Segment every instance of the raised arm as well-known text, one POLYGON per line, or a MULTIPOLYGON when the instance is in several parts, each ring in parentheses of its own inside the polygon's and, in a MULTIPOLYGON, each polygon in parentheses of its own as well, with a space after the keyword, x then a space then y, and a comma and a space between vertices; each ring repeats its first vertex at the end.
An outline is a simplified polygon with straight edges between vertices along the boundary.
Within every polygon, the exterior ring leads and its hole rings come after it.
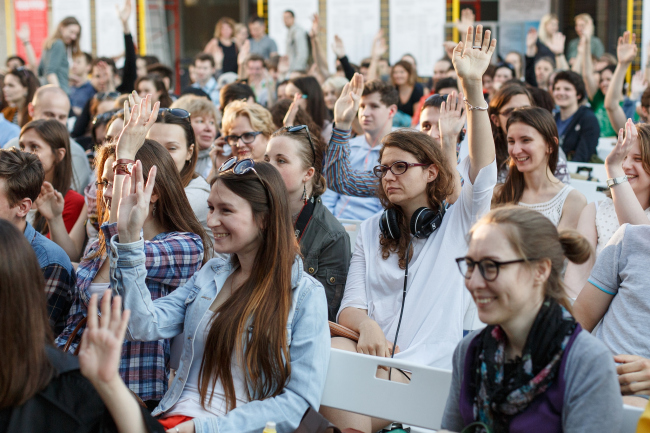
POLYGON ((348 80, 352 79, 355 73, 354 69, 351 65, 346 55, 345 48, 344 44, 342 40, 338 35, 334 35, 334 40, 332 44, 332 49, 337 58, 340 62, 345 74, 345 76, 348 80))
POLYGON ((312 28, 310 32, 310 39, 312 47, 312 53, 317 70, 317 73, 322 77, 323 81, 329 76, 328 64, 325 51, 320 44, 319 40, 318 40, 320 32, 319 22, 319 18, 318 14, 313 14, 312 28))
POLYGON ((125 0, 124 6, 120 8, 116 5, 118 15, 123 29, 125 49, 125 59, 124 63, 122 83, 117 90, 121 93, 129 93, 133 91, 135 82, 137 78, 136 55, 135 48, 129 25, 129 18, 132 12, 132 0, 125 0))
POLYGON ((21 41, 25 49, 26 54, 27 58, 27 67, 33 72, 37 75, 38 62, 32 45, 30 39, 30 28, 28 23, 23 23, 17 33, 17 35, 21 41))
POLYGON ((388 48, 386 42, 385 38, 383 36, 383 29, 380 29, 374 38, 371 51, 371 60, 370 65, 368 69, 368 81, 371 81, 375 79, 379 79, 378 69, 379 59, 386 53, 388 48))
POLYGON ((617 51, 618 63, 610 83, 604 102, 604 107, 606 108, 608 116, 612 126, 615 131, 625 127, 626 119, 625 113, 619 104, 623 97, 622 90, 625 77, 628 68, 636 56, 637 52, 636 39, 636 35, 625 32, 623 36, 619 37, 617 51))
POLYGON ((487 29, 483 35, 483 26, 478 24, 476 31, 470 26, 467 32, 465 43, 460 42, 454 50, 453 63, 461 84, 468 110, 468 133, 470 168, 469 173, 472 184, 480 170, 490 164, 495 158, 495 148, 490 121, 487 111, 487 103, 484 98, 482 88, 482 76, 489 65, 492 55, 496 48, 496 39, 490 40, 491 31, 487 29))
MULTIPOLYGON (((629 223, 635 225, 648 225, 650 222, 630 183, 626 181, 610 188, 611 194, 619 224, 629 223)), ((619 130, 618 140, 616 145, 607 157, 605 161, 605 168, 608 178, 612 179, 625 176, 625 172, 623 168, 623 164, 626 158, 640 158, 640 155, 631 155, 630 150, 638 140, 638 131, 633 123, 632 119, 628 119, 625 125, 625 131, 619 130)))
POLYGON ((442 103, 440 110, 440 116, 439 123, 441 147, 448 167, 453 175, 454 191, 446 200, 449 204, 455 203, 460 194, 462 186, 460 172, 457 170, 458 160, 457 150, 458 146, 458 138, 465 125, 467 117, 467 111, 463 109, 463 95, 453 91, 447 96, 447 101, 442 103))
POLYGON ((591 37, 587 36, 583 36, 585 47, 585 51, 586 55, 583 56, 582 61, 582 76, 585 83, 586 88, 589 100, 593 99, 598 90, 598 84, 594 77, 594 72, 592 56, 590 55, 591 51, 591 37))
POLYGON ((354 170, 350 165, 349 158, 350 154, 349 141, 351 126, 354 119, 357 115, 363 88, 363 75, 355 74, 350 82, 345 85, 340 96, 335 105, 334 112, 334 126, 331 140, 326 151, 323 166, 328 188, 340 194, 358 197, 375 197, 378 180, 370 171, 354 170))
POLYGON ((547 45, 550 50, 554 53, 556 62, 556 70, 569 70, 570 68, 567 60, 564 53, 565 44, 566 40, 566 36, 560 32, 556 32, 552 37, 549 45, 547 45))

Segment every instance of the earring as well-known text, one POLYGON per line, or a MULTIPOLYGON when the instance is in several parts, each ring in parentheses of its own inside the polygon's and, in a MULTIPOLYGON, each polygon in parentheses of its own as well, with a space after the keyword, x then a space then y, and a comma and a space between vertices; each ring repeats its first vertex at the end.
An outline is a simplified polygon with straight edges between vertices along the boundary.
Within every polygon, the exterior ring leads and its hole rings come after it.
POLYGON ((303 194, 301 200, 306 204, 308 199, 307 195, 306 188, 305 184, 303 182, 303 194))
POLYGON ((157 203, 154 203, 153 207, 152 216, 155 217, 156 215, 157 203))

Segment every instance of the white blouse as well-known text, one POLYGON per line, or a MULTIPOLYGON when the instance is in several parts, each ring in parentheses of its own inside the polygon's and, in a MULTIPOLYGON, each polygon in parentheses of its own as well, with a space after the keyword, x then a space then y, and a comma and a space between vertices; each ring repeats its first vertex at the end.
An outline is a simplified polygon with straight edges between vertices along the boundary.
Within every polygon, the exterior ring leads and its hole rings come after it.
POLYGON ((549 201, 542 203, 530 204, 519 202, 518 205, 540 212, 545 216, 557 227, 560 221, 564 204, 569 194, 574 188, 567 184, 549 201))

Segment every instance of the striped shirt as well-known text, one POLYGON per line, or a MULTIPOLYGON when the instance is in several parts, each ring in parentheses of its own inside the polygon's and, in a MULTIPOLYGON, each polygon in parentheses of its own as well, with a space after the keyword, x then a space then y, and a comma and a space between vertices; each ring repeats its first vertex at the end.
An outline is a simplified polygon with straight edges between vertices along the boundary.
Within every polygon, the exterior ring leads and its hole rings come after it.
MULTIPOLYGON (((146 281, 153 300, 165 296, 183 284, 198 271, 202 263, 204 248, 200 236, 193 233, 169 232, 159 234, 149 241, 145 241, 145 248, 147 275, 146 281)), ((121 377, 129 388, 143 400, 161 400, 168 388, 170 346, 169 339, 150 342, 124 342, 119 370, 121 377)), ((83 258, 77 270, 77 283, 74 300, 68 318, 65 329, 55 342, 57 346, 63 347, 80 320, 87 315, 87 307, 90 300, 89 287, 107 257, 106 255, 91 259, 83 258)), ((113 235, 117 235, 117 224, 104 223, 101 228, 108 243, 113 235)), ((80 341, 83 328, 79 332, 69 351, 74 352, 80 341)), ((99 247, 100 242, 96 241, 88 250, 87 257, 93 254, 99 247)))

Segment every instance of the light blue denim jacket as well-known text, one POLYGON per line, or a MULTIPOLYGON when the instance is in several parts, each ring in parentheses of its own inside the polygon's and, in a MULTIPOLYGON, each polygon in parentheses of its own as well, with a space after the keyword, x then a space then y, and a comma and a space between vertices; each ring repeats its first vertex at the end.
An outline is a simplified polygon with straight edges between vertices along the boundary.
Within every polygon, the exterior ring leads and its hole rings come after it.
MULTIPOLYGON (((296 429, 309 406, 318 410, 327 372, 330 353, 330 340, 327 319, 327 301, 321 284, 303 271, 302 261, 298 256, 292 267, 292 306, 286 325, 290 347, 291 373, 289 381, 280 395, 263 400, 254 400, 233 410, 223 417, 194 418, 196 433, 217 432, 260 433, 268 421, 276 422, 278 433, 292 432, 296 429)), ((143 239, 127 244, 119 244, 117 235, 111 239, 109 248, 111 284, 115 293, 123 296, 124 308, 132 311, 127 333, 127 339, 146 341, 170 338, 182 333, 184 342, 179 368, 171 386, 152 415, 157 416, 169 410, 179 400, 192 363, 202 361, 193 357, 193 343, 199 323, 228 277, 237 268, 220 257, 209 261, 184 285, 165 297, 153 301, 145 284, 146 271, 143 239)), ((251 398, 255 399, 250 388, 251 398)))

